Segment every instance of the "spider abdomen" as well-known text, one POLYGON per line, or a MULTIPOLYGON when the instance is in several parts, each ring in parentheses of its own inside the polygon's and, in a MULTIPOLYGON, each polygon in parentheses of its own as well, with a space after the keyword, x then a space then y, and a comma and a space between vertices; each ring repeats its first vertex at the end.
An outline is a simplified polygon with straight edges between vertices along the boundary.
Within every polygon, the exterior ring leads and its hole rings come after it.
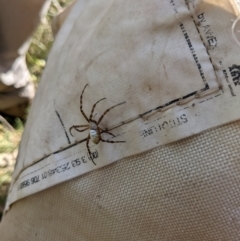
POLYGON ((90 129, 90 137, 92 141, 94 144, 98 144, 100 141, 100 137, 98 131, 93 129, 90 129))

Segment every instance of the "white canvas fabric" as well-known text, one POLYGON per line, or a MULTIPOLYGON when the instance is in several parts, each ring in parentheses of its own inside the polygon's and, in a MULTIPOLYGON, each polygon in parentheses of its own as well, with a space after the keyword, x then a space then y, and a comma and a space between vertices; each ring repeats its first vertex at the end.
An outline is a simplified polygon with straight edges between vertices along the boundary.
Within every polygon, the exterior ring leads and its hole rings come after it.
POLYGON ((240 48, 232 36, 232 25, 238 15, 238 6, 236 1, 156 1, 98 1, 92 0, 76 2, 57 38, 30 114, 21 145, 3 220, 0 229, 5 240, 185 240, 239 240, 240 233, 239 220, 239 153, 238 149, 240 108, 239 58, 240 48), (97 146, 90 142, 89 147, 93 154, 96 165, 90 160, 86 141, 89 131, 81 132, 73 131, 71 136, 68 129, 72 126, 89 124, 80 110, 80 104, 89 119, 93 104, 103 98, 107 98, 96 106, 93 116, 97 121, 107 108, 122 102, 126 103, 109 111, 99 125, 102 129, 109 128, 116 137, 101 134, 104 140, 119 141, 127 141, 123 143, 114 143, 100 142, 97 146), (80 96, 87 83, 86 89, 80 102, 80 96))

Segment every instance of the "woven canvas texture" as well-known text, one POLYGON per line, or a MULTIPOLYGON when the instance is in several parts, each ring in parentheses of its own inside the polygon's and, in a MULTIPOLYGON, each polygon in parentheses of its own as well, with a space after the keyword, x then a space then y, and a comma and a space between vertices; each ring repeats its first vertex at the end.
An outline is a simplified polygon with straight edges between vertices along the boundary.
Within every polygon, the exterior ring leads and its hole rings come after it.
POLYGON ((238 145, 240 141, 240 121, 213 129, 187 139, 157 148, 140 155, 125 159, 108 166, 79 177, 18 201, 14 203, 10 210, 4 217, 0 227, 0 240, 8 241, 45 240, 54 241, 69 240, 88 241, 92 240, 103 241, 130 240, 128 241, 155 240, 167 241, 182 240, 187 241, 220 240, 235 241, 240 240, 240 162, 238 145))

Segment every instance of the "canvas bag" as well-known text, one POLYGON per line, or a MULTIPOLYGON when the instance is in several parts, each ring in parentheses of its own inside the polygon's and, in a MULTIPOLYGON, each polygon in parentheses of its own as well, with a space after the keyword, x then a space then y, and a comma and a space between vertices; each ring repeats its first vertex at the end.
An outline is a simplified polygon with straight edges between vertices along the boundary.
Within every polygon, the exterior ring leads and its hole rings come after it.
POLYGON ((239 220, 239 152, 238 148, 239 130, 239 83, 238 79, 239 53, 240 49, 231 34, 236 34, 232 26, 238 15, 238 2, 234 1, 144 1, 92 1, 78 1, 59 34, 53 48, 35 100, 32 107, 22 141, 3 220, 0 227, 2 240, 239 240, 240 233, 239 220), (88 124, 80 111, 80 96, 84 87, 88 83, 81 102, 88 117, 94 103, 102 98, 107 98, 96 106, 94 117, 97 120, 107 108, 123 101, 127 102, 111 110, 102 120, 100 127, 111 129, 116 138, 103 134, 104 140, 118 140, 127 142, 114 144, 101 142, 97 145, 90 144, 96 166, 89 157, 85 140, 90 131, 69 133, 69 128, 74 125, 88 124))

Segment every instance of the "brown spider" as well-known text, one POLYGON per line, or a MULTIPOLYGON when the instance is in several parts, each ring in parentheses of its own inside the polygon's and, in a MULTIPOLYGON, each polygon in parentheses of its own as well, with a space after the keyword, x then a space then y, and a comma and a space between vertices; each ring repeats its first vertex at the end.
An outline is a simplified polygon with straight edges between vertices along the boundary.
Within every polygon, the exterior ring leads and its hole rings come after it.
POLYGON ((79 132, 83 132, 86 130, 90 129, 89 134, 87 138, 86 144, 88 151, 90 157, 95 166, 96 164, 93 160, 89 146, 89 140, 91 139, 94 144, 98 144, 101 140, 102 142, 115 143, 123 143, 126 141, 114 141, 106 140, 102 139, 101 135, 102 133, 106 133, 114 137, 116 136, 114 135, 106 129, 105 130, 100 127, 99 126, 100 123, 105 115, 112 109, 116 107, 125 103, 126 102, 122 102, 111 107, 106 110, 99 119, 100 120, 96 121, 93 119, 92 119, 94 111, 95 108, 98 103, 107 98, 103 98, 98 101, 93 105, 91 113, 89 119, 86 115, 83 110, 82 101, 83 94, 85 89, 88 85, 87 83, 84 88, 80 97, 80 110, 82 114, 86 120, 89 124, 87 125, 74 125, 68 129, 72 137, 73 136, 70 130, 74 129, 79 132), (80 130, 77 128, 83 128, 81 127, 85 127, 84 129, 80 130))

